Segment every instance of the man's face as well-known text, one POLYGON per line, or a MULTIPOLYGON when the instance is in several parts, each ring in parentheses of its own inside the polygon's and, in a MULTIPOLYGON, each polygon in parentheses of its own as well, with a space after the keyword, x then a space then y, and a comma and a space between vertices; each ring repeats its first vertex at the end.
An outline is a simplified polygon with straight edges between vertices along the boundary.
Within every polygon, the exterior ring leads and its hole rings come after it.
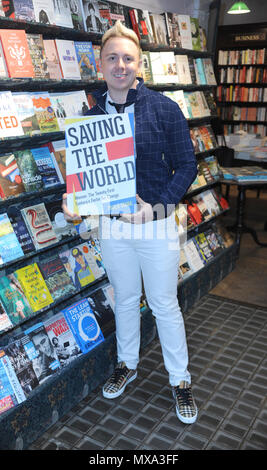
POLYGON ((141 61, 138 48, 133 41, 127 38, 116 37, 108 39, 102 50, 101 57, 101 67, 104 77, 112 96, 112 91, 117 97, 119 92, 126 94, 130 88, 135 87, 136 76, 141 66, 141 61))

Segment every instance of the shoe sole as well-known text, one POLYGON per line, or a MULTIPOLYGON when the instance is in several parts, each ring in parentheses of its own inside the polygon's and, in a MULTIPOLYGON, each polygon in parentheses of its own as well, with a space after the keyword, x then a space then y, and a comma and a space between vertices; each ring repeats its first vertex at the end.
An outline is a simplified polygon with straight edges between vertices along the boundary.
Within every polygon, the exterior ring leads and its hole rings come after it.
POLYGON ((197 408, 196 407, 196 412, 195 416, 186 418, 187 417, 182 416, 179 412, 176 406, 176 414, 179 420, 185 424, 192 424, 197 420, 198 412, 197 408))
POLYGON ((106 398, 111 399, 119 397, 124 391, 127 385, 132 382, 132 381, 136 379, 137 375, 137 371, 133 376, 129 378, 122 388, 118 391, 113 393, 105 392, 104 387, 102 390, 103 396, 106 398))

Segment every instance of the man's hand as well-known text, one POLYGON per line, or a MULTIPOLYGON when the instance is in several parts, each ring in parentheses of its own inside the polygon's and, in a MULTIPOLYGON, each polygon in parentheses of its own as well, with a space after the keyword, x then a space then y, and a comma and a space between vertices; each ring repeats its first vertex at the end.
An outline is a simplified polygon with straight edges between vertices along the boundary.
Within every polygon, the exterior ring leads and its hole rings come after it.
POLYGON ((67 207, 67 193, 64 193, 62 197, 62 209, 64 214, 64 218, 68 221, 74 222, 75 221, 79 221, 81 220, 81 216, 77 215, 79 214, 71 213, 67 207))
POLYGON ((147 203, 140 198, 138 194, 137 193, 136 198, 136 199, 138 206, 137 212, 133 214, 123 214, 121 215, 121 219, 134 224, 142 224, 153 220, 153 209, 151 205, 152 204, 147 203))

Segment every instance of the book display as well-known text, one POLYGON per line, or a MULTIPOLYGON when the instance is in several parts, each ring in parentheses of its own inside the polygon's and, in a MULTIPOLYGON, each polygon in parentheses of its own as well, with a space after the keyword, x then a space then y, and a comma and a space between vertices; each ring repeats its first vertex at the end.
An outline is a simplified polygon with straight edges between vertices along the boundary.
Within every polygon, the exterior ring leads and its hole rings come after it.
MULTIPOLYGON (((227 201, 221 196, 218 185, 221 172, 216 156, 217 143, 212 126, 212 118, 217 112, 215 88, 217 84, 210 55, 206 48, 205 32, 197 19, 182 13, 153 13, 107 1, 75 0, 67 2, 63 0, 41 2, 37 0, 18 2, 14 0, 14 5, 5 6, 5 17, 0 23, 0 269, 0 380, 2 385, 0 397, 0 421, 8 430, 2 446, 26 446, 39 435, 32 410, 27 421, 33 428, 32 435, 14 441, 12 428, 5 423, 19 410, 23 415, 25 403, 33 403, 33 411, 42 399, 42 426, 50 426, 52 417, 56 419, 100 382, 91 378, 95 374, 106 373, 113 353, 115 324, 114 315, 115 302, 112 287, 109 283, 101 255, 98 234, 99 206, 91 217, 78 222, 66 222, 61 207, 62 194, 67 192, 73 208, 80 207, 80 215, 86 215, 100 193, 107 189, 104 184, 110 176, 109 171, 121 181, 127 181, 118 194, 127 213, 135 203, 134 156, 134 122, 132 114, 122 115, 126 131, 118 148, 108 135, 105 144, 109 166, 84 168, 65 158, 69 151, 75 151, 73 133, 68 133, 68 125, 78 129, 81 121, 90 127, 90 120, 83 117, 93 105, 92 92, 102 86, 103 78, 99 65, 99 48, 101 36, 119 19, 138 34, 142 46, 143 66, 142 75, 147 86, 165 94, 179 105, 188 122, 192 141, 198 161, 198 174, 176 211, 176 219, 180 235, 188 238, 182 248, 179 270, 178 294, 182 308, 188 309, 198 297, 187 293, 198 279, 210 278, 209 289, 213 283, 214 265, 223 277, 233 268, 235 257, 234 240, 227 241, 216 218, 228 209, 227 201), (82 171, 93 200, 84 200, 87 187, 80 188, 82 171), (21 365, 16 363, 16 354, 23 358, 21 365), (69 398, 64 402, 65 392, 69 398)), ((140 308, 145 334, 144 341, 150 341, 154 334, 151 312, 144 299, 140 308)), ((101 123, 93 123, 103 141, 101 123)), ((112 213, 117 214, 117 198, 113 202, 112 213)), ((105 200, 101 200, 101 214, 106 212, 105 200)), ((112 129, 104 124, 103 129, 112 129)))

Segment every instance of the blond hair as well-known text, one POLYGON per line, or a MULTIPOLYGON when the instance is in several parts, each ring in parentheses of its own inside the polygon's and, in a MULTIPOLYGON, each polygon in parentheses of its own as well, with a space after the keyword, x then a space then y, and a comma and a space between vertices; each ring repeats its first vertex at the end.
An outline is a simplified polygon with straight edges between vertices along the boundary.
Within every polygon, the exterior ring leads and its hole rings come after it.
POLYGON ((139 51, 140 56, 141 58, 141 48, 140 43, 138 37, 135 32, 131 29, 128 28, 122 24, 120 20, 117 20, 113 27, 112 27, 107 31, 105 33, 102 37, 100 53, 101 56, 101 54, 104 46, 109 39, 118 37, 127 38, 134 42, 137 47, 139 51))

